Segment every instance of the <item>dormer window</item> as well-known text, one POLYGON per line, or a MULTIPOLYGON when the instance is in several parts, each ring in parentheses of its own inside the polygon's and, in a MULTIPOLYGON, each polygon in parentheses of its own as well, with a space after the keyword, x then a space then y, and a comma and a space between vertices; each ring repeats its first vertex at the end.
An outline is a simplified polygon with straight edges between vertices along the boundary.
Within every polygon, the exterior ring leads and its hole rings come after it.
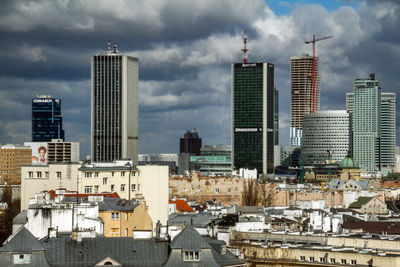
POLYGON ((183 252, 182 253, 182 257, 183 261, 200 261, 200 252, 198 251, 185 251, 183 252))
POLYGON ((13 256, 13 264, 30 264, 31 254, 16 254, 14 255, 13 256))
POLYGON ((226 253, 226 245, 221 245, 221 252, 219 253, 224 254, 226 253))

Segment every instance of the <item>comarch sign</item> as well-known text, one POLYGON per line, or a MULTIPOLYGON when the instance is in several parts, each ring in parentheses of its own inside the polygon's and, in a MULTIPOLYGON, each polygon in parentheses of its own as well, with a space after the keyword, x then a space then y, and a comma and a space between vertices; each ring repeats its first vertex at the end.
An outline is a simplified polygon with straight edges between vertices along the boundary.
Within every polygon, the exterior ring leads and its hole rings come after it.
POLYGON ((52 102, 52 99, 33 99, 33 102, 36 103, 48 103, 52 102))

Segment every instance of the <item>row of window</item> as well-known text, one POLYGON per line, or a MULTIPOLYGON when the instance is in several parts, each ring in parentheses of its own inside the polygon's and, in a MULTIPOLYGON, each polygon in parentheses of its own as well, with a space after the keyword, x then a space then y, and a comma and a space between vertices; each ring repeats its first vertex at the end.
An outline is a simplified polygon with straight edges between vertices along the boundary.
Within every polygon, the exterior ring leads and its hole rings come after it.
MULTIPOLYGON (((99 193, 99 186, 97 185, 95 186, 85 186, 84 191, 87 194, 95 193, 99 193)), ((139 191, 140 189, 140 185, 138 184, 131 184, 131 191, 139 191)), ((126 188, 126 186, 125 184, 121 184, 120 187, 120 192, 125 192, 126 188)), ((113 183, 110 188, 111 193, 112 192, 115 192, 115 186, 113 183)), ((107 181, 104 183, 104 179, 108 179, 107 178, 103 178, 103 184, 108 184, 107 183, 107 181)))
MULTIPOLYGON (((28 178, 49 178, 49 172, 47 171, 43 172, 39 171, 36 172, 30 171, 28 173, 28 178)), ((56 177, 60 179, 62 178, 62 172, 56 172, 56 177)))
MULTIPOLYGON (((84 177, 86 178, 90 178, 95 177, 95 178, 99 177, 99 172, 85 172, 84 177)), ((125 173, 123 170, 121 173, 120 171, 120 176, 123 177, 125 177, 125 173)), ((115 176, 115 172, 111 172, 111 177, 114 177, 115 176)), ((135 173, 134 171, 132 175, 134 176, 136 175, 136 171, 135 173)))
MULTIPOLYGON (((325 263, 329 260, 328 259, 327 257, 320 257, 318 262, 325 263)), ((347 259, 340 259, 340 264, 347 264, 347 259)), ((336 263, 336 259, 334 258, 330 258, 329 261, 330 263, 334 264, 336 263)), ((315 258, 311 256, 310 256, 308 260, 310 262, 314 262, 315 260, 315 258)), ((304 256, 300 256, 300 261, 306 261, 306 257, 304 256)), ((357 263, 357 261, 355 260, 351 260, 351 265, 356 265, 357 263)))

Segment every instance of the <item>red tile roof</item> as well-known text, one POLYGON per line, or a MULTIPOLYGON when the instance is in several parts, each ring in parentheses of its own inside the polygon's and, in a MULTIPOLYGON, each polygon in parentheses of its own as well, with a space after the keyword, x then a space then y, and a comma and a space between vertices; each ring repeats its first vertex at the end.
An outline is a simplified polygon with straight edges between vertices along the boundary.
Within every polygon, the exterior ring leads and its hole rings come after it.
MULTIPOLYGON (((78 197, 82 198, 90 196, 101 196, 115 198, 120 198, 117 192, 109 193, 96 193, 82 194, 78 194, 74 192, 68 191, 69 192, 61 195, 64 195, 66 197, 78 197)), ((51 198, 53 198, 57 196, 56 191, 54 190, 50 190, 49 193, 51 198)))
POLYGON ((169 203, 171 204, 175 204, 176 206, 176 210, 181 213, 188 212, 194 212, 194 210, 183 200, 174 200, 176 201, 170 200, 169 203))

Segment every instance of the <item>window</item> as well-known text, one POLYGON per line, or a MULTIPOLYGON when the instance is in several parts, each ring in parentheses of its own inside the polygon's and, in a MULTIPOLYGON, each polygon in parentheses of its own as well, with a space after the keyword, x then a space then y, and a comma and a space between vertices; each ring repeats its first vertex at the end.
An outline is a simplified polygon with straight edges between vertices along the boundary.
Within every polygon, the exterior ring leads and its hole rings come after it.
POLYGON ((95 172, 94 175, 94 177, 98 177, 99 176, 99 172, 95 172))
POLYGON ((30 264, 31 260, 30 262, 31 254, 15 254, 17 255, 13 255, 13 263, 16 264, 30 264))
POLYGON ((300 261, 305 261, 305 256, 300 256, 300 261))
POLYGON ((200 259, 200 252, 196 251, 186 251, 182 252, 182 255, 183 261, 199 261, 200 259))
POLYGON ((124 177, 125 176, 125 172, 121 172, 121 177, 124 177))
POLYGON ((320 262, 322 263, 326 262, 326 258, 322 257, 320 257, 320 262))
POLYGON ((228 193, 232 192, 231 191, 231 188, 228 188, 228 193))
POLYGON ((92 173, 90 172, 85 172, 85 178, 91 178, 92 177, 92 173))
POLYGON ((135 184, 131 184, 131 191, 136 191, 136 185, 135 184))
POLYGON ((125 192, 125 184, 121 184, 120 189, 121 192, 125 192))
POLYGON ((114 172, 111 172, 111 176, 114 177, 114 172))
POLYGON ((33 178, 33 172, 28 172, 28 176, 29 178, 33 178))
POLYGON ((36 175, 37 173, 37 178, 41 178, 42 176, 42 172, 37 172, 36 175))
POLYGON ((355 260, 351 260, 351 264, 354 265, 358 264, 357 263, 357 261, 355 260))
POLYGON ((107 185, 107 179, 109 178, 103 178, 103 185, 107 185))
POLYGON ((114 192, 114 185, 111 185, 111 192, 114 192))
POLYGON ((119 220, 119 213, 111 213, 111 219, 114 220, 119 220))
POLYGON ((94 186, 94 193, 99 193, 99 186, 94 186))
POLYGON ((85 186, 84 191, 87 195, 88 194, 92 193, 92 186, 85 186))
POLYGON ((336 263, 335 258, 330 258, 330 263, 335 263, 335 261, 336 263))
POLYGON ((56 176, 57 178, 61 178, 62 174, 61 176, 61 172, 56 172, 56 176))
POLYGON ((309 261, 312 262, 314 261, 314 257, 309 257, 309 261))
POLYGON ((49 178, 49 172, 47 170, 45 173, 45 178, 49 178))
POLYGON ((111 228, 111 236, 114 237, 119 237, 119 229, 117 228, 111 228))
POLYGON ((125 236, 128 236, 128 228, 125 228, 125 236))
POLYGON ((137 190, 140 191, 140 185, 138 183, 137 188, 137 190))
POLYGON ((347 263, 346 259, 341 259, 341 264, 346 264, 347 263))
POLYGON ((216 187, 215 191, 218 195, 219 192, 219 189, 217 188, 216 187))

